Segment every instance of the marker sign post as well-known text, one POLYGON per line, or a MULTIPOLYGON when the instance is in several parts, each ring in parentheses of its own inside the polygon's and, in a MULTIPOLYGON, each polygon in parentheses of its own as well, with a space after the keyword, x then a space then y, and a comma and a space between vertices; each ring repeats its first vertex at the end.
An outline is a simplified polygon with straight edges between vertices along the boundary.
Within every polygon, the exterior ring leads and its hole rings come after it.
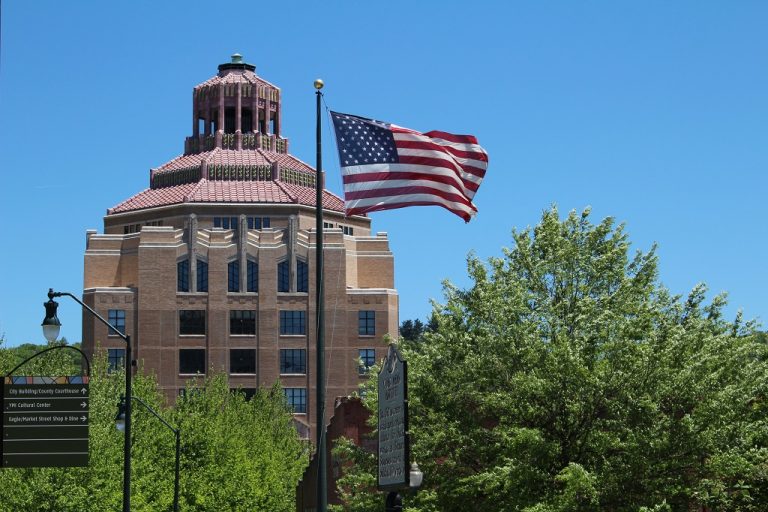
POLYGON ((410 457, 408 434, 407 364, 402 358, 394 345, 390 345, 385 362, 378 376, 378 489, 382 491, 393 491, 409 487, 410 481, 409 461, 410 457))
POLYGON ((0 450, 0 467, 64 467, 87 466, 89 453, 88 437, 89 403, 89 376, 52 377, 30 376, 7 376, 2 381, 2 442, 0 450))

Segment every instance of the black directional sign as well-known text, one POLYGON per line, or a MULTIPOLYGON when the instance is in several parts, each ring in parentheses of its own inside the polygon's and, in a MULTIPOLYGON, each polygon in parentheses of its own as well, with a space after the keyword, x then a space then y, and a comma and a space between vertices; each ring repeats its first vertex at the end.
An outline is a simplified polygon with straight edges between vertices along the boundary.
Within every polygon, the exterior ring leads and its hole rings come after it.
POLYGON ((2 389, 2 442, 0 452, 0 467, 59 467, 88 466, 89 380, 87 376, 54 377, 26 376, 14 376, 4 378, 2 389))
POLYGON ((390 491, 408 487, 410 482, 409 462, 410 452, 408 426, 407 363, 401 357, 399 352, 394 345, 390 345, 386 359, 378 377, 378 489, 390 491))

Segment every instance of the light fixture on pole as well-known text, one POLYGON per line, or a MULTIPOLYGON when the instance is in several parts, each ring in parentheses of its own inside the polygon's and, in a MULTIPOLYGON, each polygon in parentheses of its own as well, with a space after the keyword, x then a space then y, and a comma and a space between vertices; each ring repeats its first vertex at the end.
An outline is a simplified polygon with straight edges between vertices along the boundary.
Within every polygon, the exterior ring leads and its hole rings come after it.
POLYGON ((55 342, 58 338, 61 327, 61 323, 57 316, 58 303, 51 297, 44 305, 46 311, 46 315, 42 323, 43 332, 44 336, 49 343, 55 342))
POLYGON ((412 462, 410 469, 410 482, 409 486, 414 491, 421 487, 423 480, 424 475, 416 462, 412 462))
MULTIPOLYGON (((49 342, 55 341, 59 335, 61 324, 57 316, 58 303, 52 299, 66 295, 75 301, 107 327, 109 331, 123 339, 126 344, 125 371, 125 396, 132 396, 132 369, 133 363, 130 336, 123 333, 101 316, 93 309, 84 303, 74 295, 68 292, 56 292, 50 287, 48 294, 48 301, 44 303, 46 314, 42 324, 44 335, 49 342)), ((131 428, 131 401, 127 400, 125 404, 124 415, 124 433, 123 498, 122 512, 130 512, 130 485, 131 461, 130 450, 131 428)))

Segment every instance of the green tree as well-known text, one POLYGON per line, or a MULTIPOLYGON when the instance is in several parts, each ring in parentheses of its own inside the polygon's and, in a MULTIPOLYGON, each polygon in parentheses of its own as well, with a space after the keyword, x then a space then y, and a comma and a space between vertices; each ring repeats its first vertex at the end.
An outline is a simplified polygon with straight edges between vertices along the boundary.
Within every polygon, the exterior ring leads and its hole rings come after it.
MULTIPOLYGON (((169 422, 181 428, 181 511, 251 510, 294 511, 294 488, 308 460, 307 446, 300 441, 291 423, 291 415, 279 390, 263 390, 247 401, 242 394, 231 394, 223 375, 213 375, 196 383, 174 407, 167 407, 153 377, 139 373, 134 380, 134 395, 140 397, 169 422)), ((92 364, 90 387, 90 464, 83 468, 5 468, 0 471, 0 509, 36 512, 110 512, 120 509, 122 496, 123 434, 114 427, 117 405, 124 388, 124 373, 109 372, 106 357, 98 357, 92 364)), ((173 433, 134 401, 133 416, 132 475, 132 510, 153 512, 172 510, 175 444, 173 433)), ((72 374, 72 360, 60 355, 65 350, 56 350, 42 356, 37 369, 51 375, 72 374)), ((18 360, 6 349, 0 347, 0 372, 6 373, 18 360)))
MULTIPOLYGON (((555 208, 545 211, 537 227, 513 233, 514 246, 485 263, 470 255, 467 268, 473 284, 465 290, 445 282, 445 304, 435 304, 436 329, 425 334, 418 350, 405 343, 402 350, 409 363, 412 452, 425 474, 425 490, 410 501, 419 510, 462 511, 634 511, 640 509, 686 511, 699 506, 732 511, 763 511, 768 503, 768 351, 751 323, 723 320, 724 295, 706 301, 706 288, 700 284, 685 298, 674 296, 659 284, 655 250, 631 253, 625 229, 609 218, 595 225, 590 222, 589 211, 560 218, 555 208)), ((350 498, 347 510, 367 510, 350 498)))

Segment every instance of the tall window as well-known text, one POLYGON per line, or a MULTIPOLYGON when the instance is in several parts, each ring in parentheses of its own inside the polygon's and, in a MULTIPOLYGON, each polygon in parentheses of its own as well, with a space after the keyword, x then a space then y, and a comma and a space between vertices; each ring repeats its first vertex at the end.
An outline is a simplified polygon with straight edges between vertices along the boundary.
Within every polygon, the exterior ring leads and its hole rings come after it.
POLYGON ((365 348, 367 349, 359 349, 359 365, 358 369, 360 376, 368 373, 371 366, 375 365, 375 349, 365 348))
POLYGON ((235 260, 228 264, 228 292, 239 292, 239 261, 235 260))
POLYGON ((306 349, 280 349, 280 374, 306 374, 306 349))
POLYGON ((289 292, 290 287, 289 261, 283 261, 278 264, 278 292, 289 292))
MULTIPOLYGON (((109 324, 121 333, 125 335, 125 310, 119 309, 109 309, 108 312, 108 318, 109 324)), ((108 335, 115 335, 114 331, 111 329, 109 329, 108 335)))
POLYGON ((280 310, 280 335, 302 335, 306 334, 305 311, 301 310, 280 310))
POLYGON ((179 333, 182 335, 186 335, 205 334, 205 310, 179 310, 179 333))
POLYGON ((301 260, 297 260, 297 292, 308 292, 308 264, 301 260))
POLYGON ((182 292, 189 292, 189 260, 184 260, 177 263, 177 291, 182 292))
POLYGON ((230 373, 235 374, 252 374, 256 373, 256 351, 253 349, 230 349, 230 373))
POLYGON ((112 372, 120 370, 124 367, 125 353, 125 349, 108 349, 108 372, 112 372))
POLYGON ((214 227, 219 228, 237 230, 238 228, 238 222, 237 217, 214 217, 214 227))
POLYGON ((205 349, 179 349, 179 374, 205 374, 205 349))
POLYGON ((208 292, 208 263, 201 259, 197 259, 197 292, 208 292))
POLYGON ((254 335, 256 332, 256 318, 255 311, 249 310, 232 310, 230 313, 230 334, 235 335, 254 335))
POLYGON ((258 292, 258 265, 255 261, 247 260, 247 292, 258 292))
POLYGON ((306 413, 306 388, 283 388, 286 400, 287 403, 294 413, 306 413))
POLYGON ((375 311, 365 310, 360 310, 358 318, 358 329, 359 335, 375 335, 375 311))

